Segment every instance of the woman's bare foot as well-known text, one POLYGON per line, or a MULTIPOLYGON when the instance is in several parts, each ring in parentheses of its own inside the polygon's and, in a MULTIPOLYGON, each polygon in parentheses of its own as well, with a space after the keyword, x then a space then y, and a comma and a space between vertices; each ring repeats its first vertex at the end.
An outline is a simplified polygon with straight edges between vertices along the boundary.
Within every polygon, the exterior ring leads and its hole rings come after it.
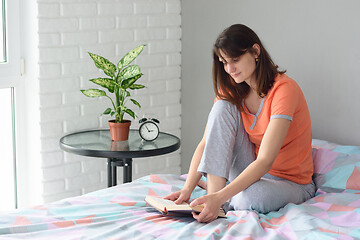
POLYGON ((199 180, 198 184, 197 185, 202 188, 202 189, 207 190, 207 182, 202 180, 199 180))
MULTIPOLYGON (((202 180, 199 180, 198 184, 197 185, 202 188, 202 189, 207 190, 207 182, 202 180)), ((184 180, 186 180, 186 179, 188 175, 189 174, 183 174, 185 175, 181 175, 180 178, 184 180)))

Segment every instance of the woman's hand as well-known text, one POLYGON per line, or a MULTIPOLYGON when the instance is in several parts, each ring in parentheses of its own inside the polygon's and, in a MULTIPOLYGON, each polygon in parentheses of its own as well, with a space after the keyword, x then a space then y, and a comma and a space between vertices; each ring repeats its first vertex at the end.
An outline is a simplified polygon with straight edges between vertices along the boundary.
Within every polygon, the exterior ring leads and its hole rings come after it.
POLYGON ((188 202, 190 198, 191 194, 191 191, 184 189, 179 190, 181 191, 177 191, 170 194, 164 197, 164 199, 170 200, 175 202, 175 204, 180 204, 184 202, 188 202))
POLYGON ((203 210, 198 214, 193 212, 193 217, 199 222, 203 222, 207 223, 212 221, 216 219, 218 216, 219 211, 223 202, 222 198, 216 193, 212 193, 214 194, 209 194, 196 199, 189 204, 194 207, 195 206, 203 204, 204 206, 203 210))

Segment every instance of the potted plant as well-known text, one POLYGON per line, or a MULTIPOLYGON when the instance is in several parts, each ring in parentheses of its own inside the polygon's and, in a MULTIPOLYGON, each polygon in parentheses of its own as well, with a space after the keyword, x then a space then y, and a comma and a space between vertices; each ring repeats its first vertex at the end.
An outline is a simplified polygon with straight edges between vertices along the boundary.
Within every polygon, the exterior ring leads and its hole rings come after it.
POLYGON ((102 70, 108 77, 102 77, 89 80, 98 85, 107 89, 109 93, 113 94, 115 98, 112 98, 103 90, 96 89, 80 90, 86 97, 100 97, 104 96, 110 99, 112 107, 107 108, 102 114, 107 115, 115 116, 115 120, 109 120, 111 136, 112 141, 123 141, 128 139, 129 129, 131 124, 131 120, 125 120, 123 115, 127 114, 135 119, 135 112, 126 106, 128 100, 141 109, 141 105, 135 99, 131 98, 130 90, 140 89, 145 87, 144 85, 136 84, 136 81, 141 78, 142 74, 138 65, 129 65, 142 51, 145 45, 140 45, 129 52, 115 65, 103 57, 89 52, 90 57, 93 59, 96 67, 102 70))

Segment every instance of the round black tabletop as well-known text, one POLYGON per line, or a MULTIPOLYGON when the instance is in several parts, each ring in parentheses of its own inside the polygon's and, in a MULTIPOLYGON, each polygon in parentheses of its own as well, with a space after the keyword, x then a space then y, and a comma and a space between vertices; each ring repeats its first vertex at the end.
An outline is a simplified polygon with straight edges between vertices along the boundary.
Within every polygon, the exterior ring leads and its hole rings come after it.
POLYGON ((134 158, 156 156, 173 152, 180 148, 180 139, 173 135, 161 132, 156 140, 151 142, 143 141, 140 136, 138 130, 130 129, 129 138, 127 141, 111 141, 109 129, 99 129, 97 130, 89 130, 68 134, 60 139, 60 147, 65 151, 85 156, 111 158, 134 158))

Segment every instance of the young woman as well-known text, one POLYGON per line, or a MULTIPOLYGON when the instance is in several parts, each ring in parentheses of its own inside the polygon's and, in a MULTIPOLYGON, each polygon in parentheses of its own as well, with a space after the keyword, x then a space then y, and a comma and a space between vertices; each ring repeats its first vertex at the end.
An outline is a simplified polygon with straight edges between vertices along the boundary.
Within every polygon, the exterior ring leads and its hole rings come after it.
POLYGON ((310 115, 303 93, 297 83, 279 70, 272 60, 255 32, 243 25, 237 24, 231 26, 223 31, 216 40, 213 51, 213 79, 214 89, 217 97, 209 115, 204 135, 196 149, 192 159, 187 180, 183 188, 165 197, 179 204, 189 200, 191 194, 203 174, 207 176, 207 195, 201 197, 194 200, 191 205, 204 204, 204 208, 200 214, 193 214, 194 218, 201 222, 209 222, 215 219, 220 207, 227 201, 230 209, 239 210, 249 209, 264 213, 277 210, 289 203, 299 204, 314 196, 315 186, 312 180, 313 169, 311 141, 312 137, 310 115), (227 179, 230 183, 226 186, 227 179))

